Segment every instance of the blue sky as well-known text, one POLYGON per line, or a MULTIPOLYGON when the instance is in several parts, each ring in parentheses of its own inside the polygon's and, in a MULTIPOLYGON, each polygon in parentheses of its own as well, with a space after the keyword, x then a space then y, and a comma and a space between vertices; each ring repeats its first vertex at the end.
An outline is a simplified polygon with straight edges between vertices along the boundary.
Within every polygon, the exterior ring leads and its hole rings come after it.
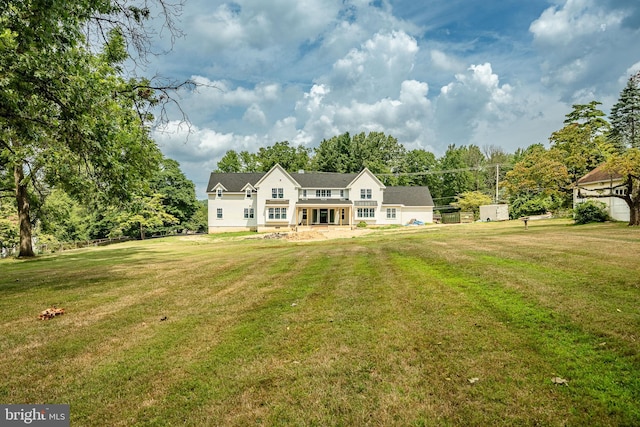
POLYGON ((153 134, 165 155, 178 161, 186 175, 196 183, 199 198, 204 198, 208 176, 228 149, 254 151, 282 140, 313 149, 322 139, 345 133, 380 131, 397 138, 407 149, 422 148, 441 156, 449 145, 501 146, 508 153, 535 143, 546 143, 551 133, 560 128, 572 104, 598 100, 607 114, 631 74, 640 70, 640 3, 636 0, 277 0, 186 0, 179 25, 186 35, 176 41, 170 53, 151 58, 146 74, 193 80, 204 84, 195 91, 180 93, 180 103, 192 126, 181 125, 178 111, 170 110, 172 121, 153 134))

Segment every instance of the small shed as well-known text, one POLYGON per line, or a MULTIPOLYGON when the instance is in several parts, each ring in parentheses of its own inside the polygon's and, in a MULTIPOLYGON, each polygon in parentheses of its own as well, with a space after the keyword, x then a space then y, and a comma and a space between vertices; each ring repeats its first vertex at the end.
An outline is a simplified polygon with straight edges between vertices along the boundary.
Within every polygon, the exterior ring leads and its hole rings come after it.
POLYGON ((509 220, 509 213, 508 204, 492 204, 490 205, 484 205, 479 207, 480 213, 480 219, 485 222, 494 221, 502 221, 509 220))

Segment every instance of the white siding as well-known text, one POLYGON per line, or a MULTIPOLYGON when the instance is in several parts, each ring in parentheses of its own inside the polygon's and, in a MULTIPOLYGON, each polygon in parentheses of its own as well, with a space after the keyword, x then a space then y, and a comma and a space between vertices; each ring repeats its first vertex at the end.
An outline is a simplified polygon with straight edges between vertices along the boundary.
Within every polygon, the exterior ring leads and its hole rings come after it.
POLYGON ((403 207, 402 212, 402 224, 407 224, 413 219, 427 223, 433 223, 433 207, 403 207))
MULTIPOLYGON (((628 222, 630 219, 630 212, 628 206, 625 201, 617 197, 594 197, 590 199, 604 203, 611 218, 618 221, 628 222)), ((599 189, 606 188, 611 184, 607 183, 595 183, 591 184, 582 185, 582 194, 586 198, 577 198, 578 190, 574 189, 574 206, 589 199, 589 189, 599 189)), ((593 194, 597 194, 594 190, 593 194)))
POLYGON ((386 210, 383 210, 382 206, 383 196, 383 189, 384 189, 374 176, 365 171, 365 172, 358 176, 349 189, 350 200, 354 202, 377 202, 377 206, 354 206, 354 210, 353 208, 355 224, 361 221, 365 221, 369 224, 378 224, 385 223, 386 219, 386 210), (361 218, 357 216, 358 209, 359 207, 368 208, 375 208, 375 218, 361 218), (362 190, 371 190, 371 199, 361 197, 362 193, 362 190))
POLYGON ((298 189, 296 185, 284 171, 278 168, 274 168, 262 179, 257 187, 257 208, 256 212, 257 226, 260 229, 266 226, 289 226, 295 223, 295 205, 298 199, 298 189), (287 208, 287 220, 269 220, 268 215, 268 207, 287 208), (272 199, 272 188, 283 188, 283 199, 274 199, 272 200, 282 201, 288 200, 288 204, 269 204, 268 201, 272 199))
POLYGON ((256 203, 255 197, 247 198, 245 193, 223 193, 223 198, 217 198, 215 194, 209 194, 208 199, 208 222, 210 230, 216 230, 222 227, 228 227, 236 229, 254 229, 257 224, 256 218, 257 214, 256 203), (254 209, 254 218, 244 218, 244 209, 254 209), (222 209, 223 215, 222 220, 217 217, 217 209, 222 209))

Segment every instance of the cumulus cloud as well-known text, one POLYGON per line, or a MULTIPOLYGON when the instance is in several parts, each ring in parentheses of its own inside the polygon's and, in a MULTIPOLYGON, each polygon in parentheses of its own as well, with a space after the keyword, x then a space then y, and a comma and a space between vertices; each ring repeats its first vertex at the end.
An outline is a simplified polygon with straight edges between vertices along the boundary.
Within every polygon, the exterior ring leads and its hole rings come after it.
POLYGON ((454 81, 441 88, 440 95, 436 102, 436 112, 437 134, 439 138, 449 144, 467 145, 472 138, 474 132, 485 122, 492 122, 508 120, 513 120, 514 106, 512 99, 513 88, 507 84, 500 85, 499 76, 493 72, 490 62, 478 65, 471 65, 465 73, 456 74, 454 81))
POLYGON ((462 68, 464 68, 464 63, 458 59, 438 49, 432 49, 430 52, 430 57, 431 61, 435 67, 441 70, 448 71, 458 71, 462 68))
POLYGON ((562 4, 548 8, 529 26, 534 39, 534 44, 543 59, 541 65, 542 72, 541 83, 557 89, 568 102, 589 102, 584 97, 588 95, 601 96, 610 92, 618 86, 619 69, 611 66, 619 63, 624 69, 632 65, 640 55, 640 45, 637 41, 640 36, 639 28, 629 26, 630 19, 638 14, 637 5, 630 7, 631 3, 625 0, 598 1, 594 0, 568 0, 562 4))
POLYGON ((236 49, 243 47, 263 49, 276 44, 296 44, 301 40, 314 40, 335 18, 341 7, 341 2, 337 0, 275 0, 267 2, 260 0, 237 0, 233 2, 223 3, 216 6, 214 2, 202 6, 202 10, 210 10, 215 7, 211 13, 201 13, 195 16, 193 30, 199 35, 207 38, 211 43, 209 48, 226 49, 236 49))

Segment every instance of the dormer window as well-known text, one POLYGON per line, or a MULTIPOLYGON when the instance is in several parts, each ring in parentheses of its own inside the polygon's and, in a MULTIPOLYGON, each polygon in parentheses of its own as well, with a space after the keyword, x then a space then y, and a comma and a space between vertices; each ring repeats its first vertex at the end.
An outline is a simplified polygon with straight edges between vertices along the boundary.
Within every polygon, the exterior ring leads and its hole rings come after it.
POLYGON ((217 189, 217 197, 220 198, 222 197, 222 189, 218 188, 220 189, 217 189))
POLYGON ((246 189, 246 198, 251 198, 252 194, 252 193, 251 189, 246 189))

